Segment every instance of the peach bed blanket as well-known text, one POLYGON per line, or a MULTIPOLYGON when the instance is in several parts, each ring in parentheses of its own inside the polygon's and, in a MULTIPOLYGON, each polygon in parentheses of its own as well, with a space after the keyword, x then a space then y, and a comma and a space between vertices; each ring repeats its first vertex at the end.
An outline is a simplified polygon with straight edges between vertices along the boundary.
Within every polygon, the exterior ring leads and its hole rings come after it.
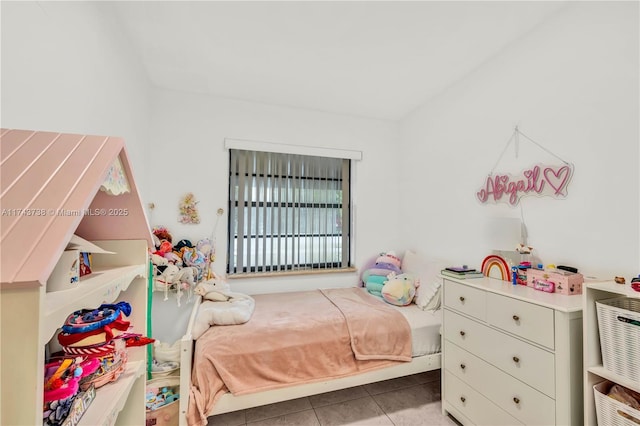
POLYGON ((344 288, 259 295, 254 296, 256 304, 252 318, 245 325, 213 326, 196 340, 187 420, 190 425, 207 425, 206 414, 210 412, 217 399, 226 392, 239 395, 352 375, 402 362, 411 361, 411 333, 408 323, 402 314, 360 288, 344 288))

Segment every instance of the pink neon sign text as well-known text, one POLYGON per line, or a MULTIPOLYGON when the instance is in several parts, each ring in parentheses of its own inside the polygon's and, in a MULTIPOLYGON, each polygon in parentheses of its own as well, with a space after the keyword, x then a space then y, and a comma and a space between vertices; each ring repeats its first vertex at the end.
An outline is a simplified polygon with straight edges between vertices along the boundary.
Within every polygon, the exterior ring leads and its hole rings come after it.
POLYGON ((573 165, 569 164, 558 166, 538 164, 529 169, 525 170, 518 175, 500 174, 488 176, 482 189, 476 192, 477 199, 482 203, 506 203, 514 207, 523 196, 533 195, 540 196, 551 196, 555 198, 563 198, 567 196, 567 187, 573 174, 573 165))

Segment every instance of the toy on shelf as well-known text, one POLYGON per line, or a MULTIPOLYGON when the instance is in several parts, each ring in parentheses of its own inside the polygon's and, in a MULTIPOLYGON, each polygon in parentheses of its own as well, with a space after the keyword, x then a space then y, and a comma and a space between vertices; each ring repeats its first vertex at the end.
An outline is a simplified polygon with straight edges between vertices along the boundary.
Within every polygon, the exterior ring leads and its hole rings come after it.
MULTIPOLYGON (((69 363, 68 358, 80 357, 99 361, 97 367, 88 375, 82 377, 78 384, 81 390, 86 390, 92 385, 97 388, 118 378, 125 368, 127 360, 127 353, 126 348, 134 346, 142 346, 155 341, 139 334, 129 333, 130 322, 123 319, 131 314, 132 308, 128 302, 121 301, 115 304, 103 304, 94 309, 83 309, 76 311, 69 315, 57 336, 58 343, 62 346, 63 351, 68 360, 63 361, 63 366, 69 363)), ((58 377, 53 377, 50 381, 54 380, 58 377)))
POLYGON ((493 254, 484 258, 481 267, 482 271, 485 276, 500 279, 504 281, 510 281, 513 275, 509 273, 510 269, 508 263, 502 256, 493 254))
POLYGON ((179 420, 179 404, 180 394, 179 377, 169 376, 153 379, 147 382, 146 389, 146 400, 145 404, 146 412, 146 422, 148 425, 167 426, 178 424, 179 420))
POLYGON ((556 268, 551 268, 549 264, 545 270, 535 269, 530 269, 527 274, 527 285, 536 289, 548 292, 554 292, 565 295, 578 295, 582 294, 582 287, 584 282, 584 278, 582 274, 568 271, 556 268))
POLYGON ((532 267, 530 262, 526 261, 512 267, 512 284, 517 285, 527 285, 527 271, 532 267))

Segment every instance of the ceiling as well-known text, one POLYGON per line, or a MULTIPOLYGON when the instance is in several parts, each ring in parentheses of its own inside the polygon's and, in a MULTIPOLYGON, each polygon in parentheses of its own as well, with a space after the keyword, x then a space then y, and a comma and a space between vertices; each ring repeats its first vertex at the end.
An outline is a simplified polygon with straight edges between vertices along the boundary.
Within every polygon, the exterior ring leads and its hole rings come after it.
POLYGON ((125 1, 112 3, 126 36, 138 53, 152 83, 160 87, 263 103, 383 119, 398 120, 482 65, 486 61, 516 41, 563 6, 564 2, 524 1, 407 1, 288 1, 284 2, 206 1, 125 1))

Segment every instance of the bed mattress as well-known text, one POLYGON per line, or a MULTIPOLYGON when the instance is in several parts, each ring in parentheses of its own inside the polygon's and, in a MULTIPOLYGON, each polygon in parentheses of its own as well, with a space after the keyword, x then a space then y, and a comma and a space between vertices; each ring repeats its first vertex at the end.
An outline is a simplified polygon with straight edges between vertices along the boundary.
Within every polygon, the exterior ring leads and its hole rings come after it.
POLYGON ((211 327, 195 342, 188 412, 188 423, 206 425, 206 414, 210 413, 218 398, 228 391, 236 395, 242 395, 282 388, 287 386, 318 382, 355 375, 412 361, 411 332, 408 322, 402 321, 403 314, 358 288, 339 288, 274 294, 263 294, 254 296, 256 304, 251 320, 243 324, 211 327))
POLYGON ((407 306, 392 306, 403 314, 410 326, 412 343, 412 356, 415 357, 441 352, 441 334, 442 310, 430 311, 423 311, 416 304, 411 304, 407 306))
MULTIPOLYGON (((441 335, 442 313, 441 309, 434 311, 424 311, 416 305, 412 303, 406 306, 399 306, 388 304, 387 305, 401 312, 409 324, 411 330, 412 350, 412 357, 417 357, 441 352, 441 335)), ((382 301, 380 297, 367 293, 371 297, 382 301)), ((363 293, 367 290, 362 288, 363 293)))

